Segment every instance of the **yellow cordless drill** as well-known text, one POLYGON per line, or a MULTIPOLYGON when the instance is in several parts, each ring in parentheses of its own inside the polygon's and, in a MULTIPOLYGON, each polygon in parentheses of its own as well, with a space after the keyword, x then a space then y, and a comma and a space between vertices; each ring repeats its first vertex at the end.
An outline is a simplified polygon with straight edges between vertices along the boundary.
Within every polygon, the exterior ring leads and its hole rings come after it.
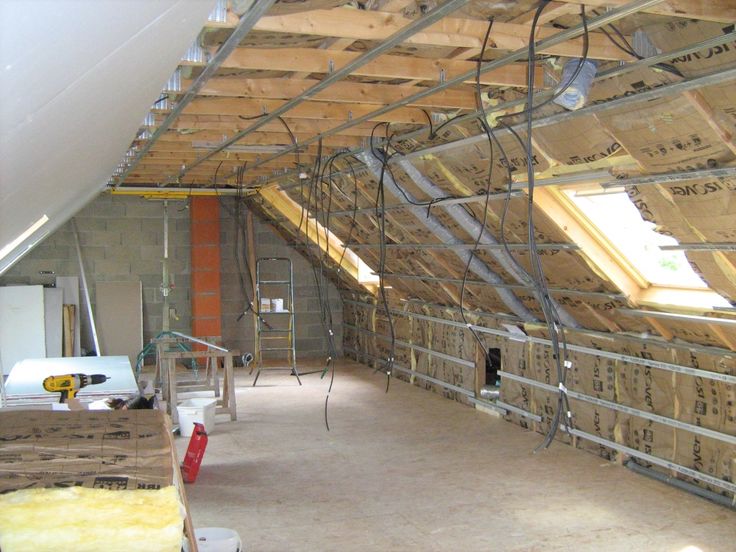
POLYGON ((49 392, 61 392, 60 403, 64 403, 70 398, 75 398, 77 392, 81 389, 89 385, 103 383, 111 378, 107 376, 99 374, 88 375, 84 374, 63 374, 65 375, 50 376, 44 379, 43 384, 44 389, 49 392))

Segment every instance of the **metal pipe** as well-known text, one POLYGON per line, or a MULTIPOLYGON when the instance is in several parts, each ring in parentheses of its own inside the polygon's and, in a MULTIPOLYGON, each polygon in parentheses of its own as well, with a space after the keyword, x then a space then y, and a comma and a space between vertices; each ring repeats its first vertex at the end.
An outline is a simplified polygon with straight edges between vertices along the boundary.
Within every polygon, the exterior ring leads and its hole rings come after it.
POLYGON ((169 294, 171 290, 169 275, 168 245, 169 237, 168 200, 164 200, 163 207, 163 248, 162 271, 162 278, 161 291, 163 296, 162 331, 168 332, 170 328, 169 294))
POLYGON ((86 303, 88 316, 91 328, 95 348, 96 356, 101 356, 100 346, 90 298, 89 290, 86 277, 81 250, 76 220, 73 218, 71 222, 75 243, 83 289, 86 303))
MULTIPOLYGON (((734 355, 734 351, 720 347, 715 347, 711 345, 700 345, 693 343, 673 341, 664 341, 658 336, 641 337, 635 334, 627 333, 617 333, 603 332, 586 328, 565 328, 565 330, 611 341, 615 338, 632 343, 640 343, 648 345, 655 345, 668 348, 719 356, 734 355)), ((491 318, 506 323, 517 324, 522 322, 518 318, 514 318, 507 314, 495 313, 473 310, 473 314, 486 318, 491 318)), ((412 299, 400 299, 404 302, 459 312, 460 308, 412 299)), ((736 312, 736 307, 726 311, 727 307, 717 307, 713 310, 722 310, 726 312, 736 312)), ((571 293, 587 294, 588 292, 573 290, 564 290, 571 293)), ((622 296, 611 295, 610 299, 626 299, 622 296)), ((373 306, 366 303, 357 303, 364 305, 373 306)), ((343 301, 352 302, 349 298, 343 301)), ((601 292, 602 296, 608 295, 601 292)), ((441 317, 436 320, 443 320, 441 317)))
MULTIPOLYGON (((551 294, 568 295, 578 295, 616 300, 625 301, 626 297, 620 294, 584 291, 578 290, 555 288, 547 288, 551 294)), ((388 279, 392 278, 401 279, 425 281, 432 281, 462 285, 463 279, 425 276, 404 274, 400 273, 384 273, 384 277, 388 279)), ((496 288, 505 289, 533 290, 533 287, 520 284, 493 284, 483 281, 469 279, 464 283, 467 285, 477 285, 490 286, 496 288)))
MULTIPOLYGON (((357 69, 393 48, 421 30, 436 22, 465 4, 469 0, 449 0, 435 8, 416 20, 407 25, 370 50, 336 71, 330 73, 318 83, 302 93, 283 104, 270 113, 259 119, 246 129, 240 131, 230 138, 224 141, 215 148, 197 159, 180 171, 179 177, 183 177, 187 172, 206 160, 263 126, 342 79, 348 76, 357 69)), ((300 146, 296 145, 284 153, 294 151, 300 146)))
POLYGON ((169 333, 188 340, 196 343, 204 345, 210 348, 218 350, 224 352, 229 352, 229 349, 210 343, 204 340, 175 331, 168 332, 169 333))
MULTIPOLYGON (((445 249, 484 250, 504 250, 506 246, 510 250, 517 250, 526 251, 529 245, 517 243, 504 245, 497 243, 485 243, 473 244, 463 243, 457 244, 435 243, 391 243, 383 245, 388 249, 445 249)), ((579 250, 580 246, 570 243, 545 243, 538 244, 537 248, 541 250, 579 250)), ((350 242, 344 245, 352 249, 379 249, 383 244, 350 242)))
POLYGON ((629 469, 636 473, 664 483, 706 499, 729 508, 735 508, 734 501, 722 495, 680 479, 642 466, 633 459, 629 459, 624 465, 629 469))
MULTIPOLYGON (((481 241, 499 246, 499 249, 492 249, 488 252, 514 280, 523 285, 534 285, 533 278, 523 270, 516 260, 508 253, 488 230, 466 210, 457 205, 447 205, 446 210, 447 214, 462 228, 471 234, 479 237, 481 241)), ((442 198, 445 194, 443 190, 414 167, 410 161, 402 159, 397 163, 418 188, 433 199, 442 198)), ((561 323, 565 326, 572 327, 579 327, 579 323, 560 305, 550 299, 561 323)), ((535 288, 533 292, 538 302, 542 302, 543 298, 535 288)), ((543 273, 540 278, 544 278, 543 273)))
MULTIPOLYGON (((716 381, 720 381, 731 384, 736 384, 736 376, 715 372, 649 359, 581 346, 568 343, 566 348, 570 351, 579 352, 610 359, 619 360, 632 364, 644 366, 716 381)), ((479 333, 483 333, 509 339, 513 341, 524 342, 551 346, 551 341, 543 338, 539 338, 471 324, 470 326, 460 322, 446 320, 439 318, 401 310, 391 309, 391 313, 423 319, 457 327, 466 328, 470 327, 479 333)), ((383 307, 355 301, 344 300, 344 302, 353 303, 375 309, 383 309, 383 307)), ((672 347, 677 345, 663 342, 662 346, 672 347)), ((733 354, 733 351, 725 351, 724 354, 733 354)), ((594 333, 588 330, 580 330, 586 333, 594 333)), ((485 314, 476 312, 473 314, 485 314)), ((427 305, 426 301, 421 304, 427 305)))
POLYGON ((251 30, 257 21, 269 10, 276 0, 256 0, 250 5, 248 12, 241 16, 238 24, 230 35, 197 78, 193 82, 185 94, 179 99, 174 107, 150 138, 138 152, 130 164, 118 179, 118 184, 122 184, 160 137, 165 133, 186 107, 196 96, 207 81, 218 71, 220 66, 251 30))
MULTIPOLYGON (((478 69, 474 69, 430 87, 412 95, 391 103, 363 116, 354 119, 316 135, 301 143, 301 146, 291 146, 283 151, 266 158, 254 164, 250 168, 255 168, 294 151, 299 147, 317 142, 321 138, 335 134, 359 124, 376 118, 399 107, 414 103, 418 100, 454 86, 459 85, 468 80, 475 78, 477 71, 481 74, 499 68, 526 57, 528 53, 528 47, 523 47, 492 61, 482 63, 478 69)), ((660 3, 664 0, 637 0, 612 10, 588 22, 586 27, 590 31, 611 23, 638 11, 660 3)), ((585 32, 585 27, 581 24, 537 42, 537 49, 541 50, 580 36, 585 32)))
MULTIPOLYGON (((703 436, 736 446, 736 436, 713 430, 649 412, 584 394, 567 388, 565 393, 571 398, 648 420, 703 436)), ((559 387, 504 371, 498 371, 499 375, 504 378, 545 390, 551 393, 559 393, 559 387)))
MULTIPOLYGON (((445 199, 435 202, 431 208, 441 207, 445 207, 449 205, 455 205, 486 201, 486 194, 481 194, 472 196, 445 199)), ((352 209, 332 212, 330 217, 352 217, 353 213, 358 214, 375 214, 376 210, 374 205, 373 207, 358 208, 354 211, 352 209)), ((403 202, 398 204, 388 205, 384 207, 384 211, 389 211, 408 208, 412 204, 403 202)), ((504 200, 510 195, 506 193, 498 193, 488 195, 488 201, 499 201, 504 200)), ((524 197, 522 193, 517 191, 511 193, 510 197, 515 198, 524 197)))
POLYGON ((687 322, 703 323, 708 324, 728 326, 736 326, 736 320, 732 319, 717 318, 711 317, 691 315, 657 311, 653 311, 637 309, 629 309, 619 308, 618 311, 624 314, 640 317, 648 317, 664 319, 687 322))
POLYGON ((641 459, 664 468, 674 470, 686 476, 703 481, 710 484, 724 489, 732 493, 736 493, 736 484, 721 479, 675 463, 609 440, 598 436, 587 433, 577 429, 568 427, 563 425, 561 428, 576 436, 618 451, 632 457, 641 459))
MULTIPOLYGON (((460 244, 461 240, 442 224, 439 219, 430 213, 426 213, 424 207, 414 206, 408 209, 414 214, 416 220, 436 236, 439 241, 448 244, 460 244)), ((487 282, 495 284, 504 283, 501 277, 470 252, 462 249, 453 249, 453 253, 459 258, 461 262, 481 278, 487 282)), ((498 289, 498 295, 507 307, 518 316, 526 321, 536 321, 535 317, 512 292, 506 289, 498 289)), ((394 180, 390 172, 386 171, 382 176, 384 188, 397 199, 404 197, 410 202, 420 203, 407 191, 401 190, 394 180)), ((363 152, 358 156, 377 180, 381 180, 382 165, 371 153, 363 152)))
POLYGON ((659 246, 660 251, 736 251, 736 243, 728 243, 718 242, 716 243, 681 243, 677 245, 667 245, 659 246))

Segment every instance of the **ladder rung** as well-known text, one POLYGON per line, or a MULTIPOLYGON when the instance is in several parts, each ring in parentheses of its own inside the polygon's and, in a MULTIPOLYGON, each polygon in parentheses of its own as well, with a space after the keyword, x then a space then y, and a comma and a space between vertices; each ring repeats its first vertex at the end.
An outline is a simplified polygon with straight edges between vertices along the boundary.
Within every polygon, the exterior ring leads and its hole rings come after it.
POLYGON ((288 347, 284 348, 261 348, 261 351, 291 351, 292 349, 291 347, 288 347))
POLYGON ((262 337, 259 339, 264 340, 284 340, 289 339, 290 336, 272 336, 270 337, 262 337))
POLYGON ((289 311, 283 310, 285 311, 262 311, 259 313, 263 315, 266 314, 293 314, 289 311))
POLYGON ((259 329, 260 333, 291 333, 291 329, 259 329))
POLYGON ((261 284, 276 284, 291 285, 291 281, 289 280, 260 280, 260 281, 256 283, 261 284))

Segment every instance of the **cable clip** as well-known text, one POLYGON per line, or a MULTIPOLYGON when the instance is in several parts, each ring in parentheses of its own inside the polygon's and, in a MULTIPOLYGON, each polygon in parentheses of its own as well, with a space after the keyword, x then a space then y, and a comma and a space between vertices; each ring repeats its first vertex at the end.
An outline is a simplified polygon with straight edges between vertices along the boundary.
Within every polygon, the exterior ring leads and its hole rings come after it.
POLYGON ((334 333, 332 329, 329 329, 328 332, 330 336, 334 336, 334 333))
POLYGON ((472 327, 473 325, 469 323, 467 323, 466 326, 468 329, 472 329, 472 327))
POLYGON ((566 394, 567 394, 568 390, 565 385, 561 382, 558 385, 558 387, 561 393, 566 394))
POLYGON ((572 361, 569 360, 565 360, 564 362, 564 366, 567 370, 568 369, 572 368, 572 361))

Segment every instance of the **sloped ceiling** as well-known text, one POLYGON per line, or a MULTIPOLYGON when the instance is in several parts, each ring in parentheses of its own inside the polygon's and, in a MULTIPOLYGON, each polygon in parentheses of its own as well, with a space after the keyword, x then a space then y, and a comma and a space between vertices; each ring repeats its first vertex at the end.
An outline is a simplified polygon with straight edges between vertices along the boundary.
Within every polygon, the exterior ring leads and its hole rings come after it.
POLYGON ((0 3, 0 161, 0 248, 10 242, 45 214, 50 221, 0 262, 0 274, 31 244, 61 225, 102 189, 133 138, 143 118, 205 21, 215 2, 198 0, 96 1, 49 0, 28 2, 6 1, 0 3))

